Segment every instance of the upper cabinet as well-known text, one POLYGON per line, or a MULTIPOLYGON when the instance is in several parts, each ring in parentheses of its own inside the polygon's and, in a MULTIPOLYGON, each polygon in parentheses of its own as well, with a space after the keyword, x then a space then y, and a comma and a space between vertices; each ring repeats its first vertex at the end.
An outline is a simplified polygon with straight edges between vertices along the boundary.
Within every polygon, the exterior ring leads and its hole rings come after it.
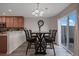
POLYGON ((0 21, 1 23, 5 23, 5 16, 0 16, 0 21))
POLYGON ((15 16, 13 21, 14 25, 13 26, 14 28, 18 28, 19 24, 18 21, 19 21, 18 17, 15 16))
POLYGON ((14 27, 23 28, 24 26, 24 17, 20 16, 15 16, 14 19, 14 27))
POLYGON ((15 18, 7 16, 5 17, 6 19, 6 27, 8 28, 13 27, 13 23, 14 19, 15 18))
POLYGON ((6 16, 2 16, 1 18, 3 23, 5 23, 6 18, 4 17, 6 16))
POLYGON ((19 20, 18 23, 19 26, 17 26, 21 28, 24 27, 24 17, 18 17, 19 20))
POLYGON ((5 23, 7 28, 23 28, 24 26, 24 17, 20 16, 0 16, 0 23, 5 23))

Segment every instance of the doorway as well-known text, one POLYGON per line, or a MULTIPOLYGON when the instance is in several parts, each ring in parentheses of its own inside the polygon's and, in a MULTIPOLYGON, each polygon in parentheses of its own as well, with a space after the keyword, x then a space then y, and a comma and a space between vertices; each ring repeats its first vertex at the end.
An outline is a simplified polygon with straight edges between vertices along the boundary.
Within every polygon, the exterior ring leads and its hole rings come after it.
POLYGON ((75 27, 76 15, 76 11, 71 12, 68 16, 65 16, 58 20, 58 34, 59 32, 58 37, 59 37, 58 40, 60 41, 60 45, 61 45, 65 48, 71 53, 73 54, 74 50, 74 33, 75 27))

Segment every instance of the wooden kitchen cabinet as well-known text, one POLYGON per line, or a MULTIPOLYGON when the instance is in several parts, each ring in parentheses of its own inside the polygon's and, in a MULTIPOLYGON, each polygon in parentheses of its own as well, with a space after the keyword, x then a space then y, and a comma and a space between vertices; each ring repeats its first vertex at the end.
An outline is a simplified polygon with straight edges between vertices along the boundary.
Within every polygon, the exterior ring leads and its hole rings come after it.
POLYGON ((0 17, 0 24, 2 22, 1 15, 0 17))
POLYGON ((24 17, 20 16, 14 16, 13 19, 13 27, 16 28, 20 28, 24 27, 24 17))
POLYGON ((13 22, 13 26, 14 28, 18 28, 18 24, 19 26, 18 21, 19 21, 17 16, 15 16, 13 22))
POLYGON ((22 17, 17 17, 19 18, 18 21, 18 26, 19 28, 23 28, 24 26, 24 18, 22 17))
POLYGON ((5 16, 1 16, 2 22, 3 23, 5 23, 5 19, 6 17, 5 16))
POLYGON ((0 23, 5 23, 7 28, 23 28, 24 26, 24 17, 22 16, 0 16, 0 23))
POLYGON ((7 16, 6 17, 6 27, 8 28, 12 28, 13 26, 13 17, 9 16, 11 17, 7 16))
POLYGON ((5 16, 0 16, 0 21, 1 23, 5 23, 5 16))
POLYGON ((7 53, 7 36, 2 36, 4 35, 0 36, 0 54, 5 53, 7 53))

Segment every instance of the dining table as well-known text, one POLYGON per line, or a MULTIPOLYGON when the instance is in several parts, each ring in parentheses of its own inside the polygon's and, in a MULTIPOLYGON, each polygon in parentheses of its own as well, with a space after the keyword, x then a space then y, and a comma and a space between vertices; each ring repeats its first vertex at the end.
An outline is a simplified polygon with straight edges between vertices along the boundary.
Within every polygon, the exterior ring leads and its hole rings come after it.
POLYGON ((46 44, 45 37, 49 35, 51 33, 47 32, 32 32, 31 35, 32 33, 32 37, 36 37, 37 41, 36 39, 35 46, 35 54, 46 54, 46 46, 47 48, 46 44))

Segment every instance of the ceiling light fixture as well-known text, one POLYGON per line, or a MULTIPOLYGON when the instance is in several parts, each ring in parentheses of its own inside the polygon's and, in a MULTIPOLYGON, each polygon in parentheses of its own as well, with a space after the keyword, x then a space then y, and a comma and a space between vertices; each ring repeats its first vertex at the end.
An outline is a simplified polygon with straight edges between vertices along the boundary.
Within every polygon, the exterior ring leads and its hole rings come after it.
POLYGON ((37 3, 37 8, 35 9, 31 9, 33 10, 32 15, 39 17, 37 16, 43 16, 44 12, 45 11, 40 10, 39 7, 39 3, 37 3))
POLYGON ((9 12, 12 12, 12 9, 8 9, 9 12))

